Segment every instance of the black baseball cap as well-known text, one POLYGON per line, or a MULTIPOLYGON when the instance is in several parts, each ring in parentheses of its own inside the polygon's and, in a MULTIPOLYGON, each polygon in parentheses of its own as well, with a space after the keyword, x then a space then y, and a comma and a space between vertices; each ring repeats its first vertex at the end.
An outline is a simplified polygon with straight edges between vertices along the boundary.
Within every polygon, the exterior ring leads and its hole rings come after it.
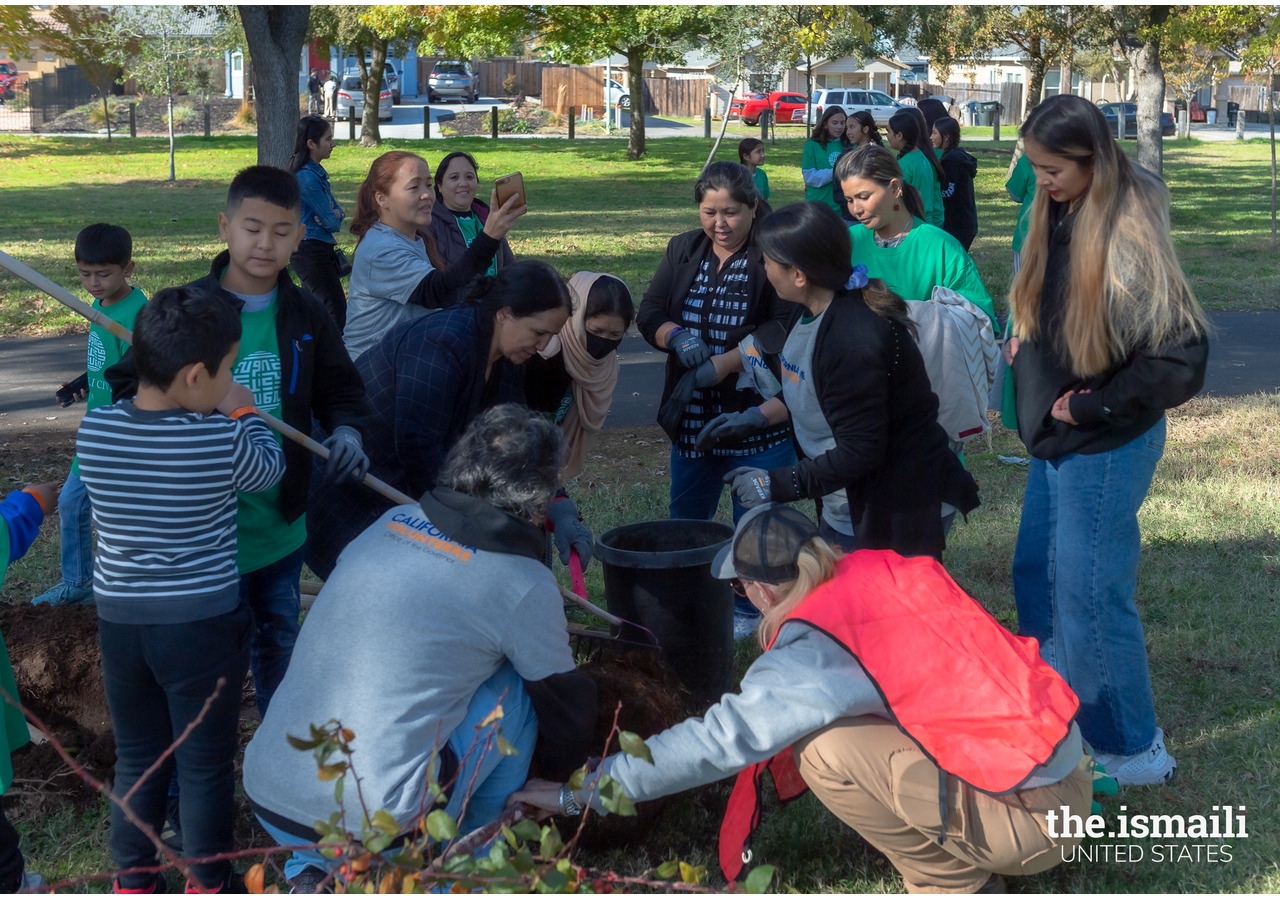
POLYGON ((712 575, 718 579, 726 580, 736 578, 773 584, 783 584, 793 580, 800 574, 797 562, 800 549, 811 539, 819 534, 818 527, 804 514, 784 503, 768 503, 751 509, 739 519, 733 540, 719 552, 712 563, 712 575))

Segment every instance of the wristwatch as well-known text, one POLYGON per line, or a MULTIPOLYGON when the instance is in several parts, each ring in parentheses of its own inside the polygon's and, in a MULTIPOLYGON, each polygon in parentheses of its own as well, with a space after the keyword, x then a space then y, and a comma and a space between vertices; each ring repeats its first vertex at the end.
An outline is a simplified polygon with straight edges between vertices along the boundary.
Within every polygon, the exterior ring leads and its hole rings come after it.
POLYGON ((559 793, 559 811, 562 815, 571 816, 575 816, 580 815, 583 811, 583 807, 567 783, 561 786, 559 793))

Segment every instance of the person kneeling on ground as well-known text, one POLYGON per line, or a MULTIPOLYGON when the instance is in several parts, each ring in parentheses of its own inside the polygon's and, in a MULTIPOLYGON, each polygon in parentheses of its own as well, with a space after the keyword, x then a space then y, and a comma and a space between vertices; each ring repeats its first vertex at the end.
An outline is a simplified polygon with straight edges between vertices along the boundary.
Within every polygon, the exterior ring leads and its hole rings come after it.
MULTIPOLYGON (((511 403, 490 409, 473 421, 447 457, 436 486, 416 504, 396 506, 349 544, 310 612, 278 695, 245 752, 244 785, 254 811, 270 835, 283 845, 311 844, 320 838, 310 825, 338 810, 331 783, 319 780, 313 756, 290 747, 287 735, 306 736, 311 726, 335 720, 355 733, 361 796, 369 814, 385 809, 409 832, 430 808, 428 781, 436 781, 448 794, 447 810, 466 832, 498 817, 509 794, 525 782, 531 761, 566 778, 589 754, 596 713, 595 682, 575 671, 560 594, 551 571, 540 562, 544 543, 538 528, 555 491, 566 448, 559 429, 545 418, 511 403), (519 754, 504 757, 493 744, 497 727, 519 754), (498 723, 479 726, 500 703, 504 714, 498 723)), ((284 870, 296 892, 313 891, 336 863, 311 850, 295 851, 284 870)), ((359 813, 348 800, 346 829, 359 833, 359 813)))
MULTIPOLYGON (((843 557, 822 539, 814 523, 789 506, 769 504, 754 508, 740 519, 735 537, 712 564, 718 578, 731 579, 762 612, 760 639, 766 650, 745 673, 740 693, 726 695, 701 718, 689 719, 647 740, 653 763, 619 753, 611 756, 596 770, 612 776, 634 802, 657 798, 739 773, 720 835, 720 862, 727 878, 736 880, 749 856, 751 828, 758 822, 758 784, 767 765, 784 801, 811 788, 828 808, 889 858, 912 892, 995 892, 1004 887, 997 874, 1032 874, 1050 869, 1078 839, 1049 837, 1045 813, 1067 807, 1073 815, 1088 816, 1091 799, 1091 765, 1073 718, 1080 703, 1060 676, 1040 660, 1036 641, 1013 636, 960 589, 935 559, 864 549, 843 557)), ((563 813, 578 813, 586 802, 604 811, 590 783, 575 792, 558 783, 533 780, 510 799, 563 813)))

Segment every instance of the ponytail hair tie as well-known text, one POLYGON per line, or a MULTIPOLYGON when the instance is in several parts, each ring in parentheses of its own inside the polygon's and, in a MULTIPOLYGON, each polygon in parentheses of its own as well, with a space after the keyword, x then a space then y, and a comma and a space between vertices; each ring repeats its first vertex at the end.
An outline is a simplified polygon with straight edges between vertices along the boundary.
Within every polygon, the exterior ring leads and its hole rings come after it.
POLYGON ((858 265, 854 267, 850 276, 846 283, 845 288, 849 290, 859 289, 864 287, 868 284, 868 280, 867 268, 863 265, 858 265))

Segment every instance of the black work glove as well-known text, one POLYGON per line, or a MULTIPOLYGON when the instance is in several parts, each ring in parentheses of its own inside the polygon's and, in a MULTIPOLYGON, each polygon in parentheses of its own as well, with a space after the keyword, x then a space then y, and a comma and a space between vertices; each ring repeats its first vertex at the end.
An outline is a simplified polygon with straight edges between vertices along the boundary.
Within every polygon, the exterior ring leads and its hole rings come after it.
POLYGON ((720 441, 741 439, 768 427, 768 420, 757 406, 743 412, 719 414, 700 430, 695 443, 696 450, 705 451, 720 441))
POLYGON ((362 440, 358 431, 350 426, 338 426, 330 437, 324 443, 324 447, 329 450, 329 455, 325 468, 325 478, 338 484, 362 481, 370 466, 369 459, 362 449, 362 440))
POLYGON ((681 422, 686 408, 696 390, 697 369, 684 374, 674 387, 671 395, 661 408, 658 415, 657 421, 673 443, 679 440, 681 422))
POLYGON ((731 485, 732 492, 742 507, 749 509, 772 500, 770 476, 766 470, 752 467, 738 467, 726 473, 723 478, 724 482, 731 485))
POLYGON ((694 380, 695 388, 700 389, 705 389, 715 386, 719 381, 719 377, 716 371, 713 361, 709 359, 701 364, 694 370, 694 380))
POLYGON ((681 366, 688 369, 695 369, 703 363, 709 360, 712 354, 710 350, 701 338, 684 328, 680 328, 668 335, 667 343, 668 349, 676 355, 681 366))
POLYGON ((562 563, 569 564, 571 548, 577 550, 581 564, 585 568, 592 557, 593 543, 593 534, 580 520, 580 515, 573 501, 567 497, 561 497, 552 501, 547 510, 546 516, 551 524, 551 528, 562 563))

